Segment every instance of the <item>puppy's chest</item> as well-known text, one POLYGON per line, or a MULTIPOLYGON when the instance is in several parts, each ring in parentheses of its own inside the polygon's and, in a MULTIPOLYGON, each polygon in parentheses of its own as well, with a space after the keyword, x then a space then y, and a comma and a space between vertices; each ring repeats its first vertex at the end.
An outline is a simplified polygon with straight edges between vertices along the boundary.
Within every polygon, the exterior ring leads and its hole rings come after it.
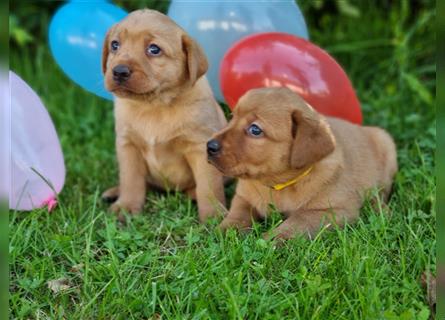
POLYGON ((170 129, 159 124, 151 123, 134 123, 132 124, 127 124, 123 126, 118 134, 126 143, 128 142, 134 145, 142 154, 148 162, 157 162, 156 158, 160 157, 171 156, 176 153, 174 146, 178 138, 178 134, 170 129))
POLYGON ((271 188, 258 184, 253 184, 243 190, 242 195, 250 204, 250 205, 256 209, 261 216, 266 217, 274 209, 286 215, 291 212, 301 209, 307 202, 305 198, 288 190, 275 191, 271 188))
POLYGON ((118 139, 124 144, 129 143, 135 146, 144 158, 152 173, 159 172, 165 174, 173 170, 175 166, 183 166, 184 159, 176 145, 180 139, 180 133, 179 129, 168 123, 158 121, 146 117, 133 122, 116 122, 118 139))
POLYGON ((152 149, 167 144, 173 140, 177 139, 179 135, 179 129, 168 123, 161 122, 146 118, 139 121, 118 123, 117 134, 144 149, 152 149))

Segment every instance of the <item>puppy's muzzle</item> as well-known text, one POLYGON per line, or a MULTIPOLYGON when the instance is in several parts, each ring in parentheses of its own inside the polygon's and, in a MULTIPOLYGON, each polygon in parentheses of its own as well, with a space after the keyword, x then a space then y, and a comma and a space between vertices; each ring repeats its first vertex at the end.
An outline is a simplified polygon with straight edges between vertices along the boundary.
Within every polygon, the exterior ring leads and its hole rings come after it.
POLYGON ((113 80, 120 84, 127 81, 130 77, 132 72, 130 68, 126 65, 124 65, 120 64, 113 68, 112 72, 113 74, 113 80))
POLYGON ((218 140, 214 139, 207 141, 207 153, 209 157, 214 157, 220 154, 222 148, 221 144, 218 140))

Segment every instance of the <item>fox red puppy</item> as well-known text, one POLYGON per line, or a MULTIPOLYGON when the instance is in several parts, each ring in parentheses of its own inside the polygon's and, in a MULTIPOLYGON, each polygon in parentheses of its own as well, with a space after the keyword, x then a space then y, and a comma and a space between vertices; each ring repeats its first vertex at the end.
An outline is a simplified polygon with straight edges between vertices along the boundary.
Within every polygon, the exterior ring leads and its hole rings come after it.
POLYGON ((381 198, 386 201, 391 190, 393 178, 397 170, 396 149, 393 140, 387 132, 380 128, 358 126, 337 118, 330 118, 322 116, 291 90, 284 88, 264 88, 250 90, 239 101, 233 113, 233 117, 228 126, 214 136, 207 144, 209 161, 224 174, 239 178, 235 194, 228 214, 219 226, 223 229, 233 227, 241 229, 249 228, 254 220, 267 217, 271 203, 284 215, 285 220, 267 236, 287 239, 299 234, 314 235, 321 226, 335 222, 339 225, 354 221, 358 216, 368 190, 378 188, 381 198))
POLYGON ((206 143, 211 136, 226 125, 224 114, 215 100, 205 76, 208 66, 206 56, 198 44, 182 29, 168 17, 154 10, 139 10, 130 14, 121 22, 111 28, 107 34, 103 49, 103 69, 106 87, 115 97, 115 121, 117 157, 119 165, 119 185, 106 191, 102 197, 115 201, 110 208, 116 212, 125 211, 136 213, 141 211, 145 201, 147 189, 152 187, 185 191, 197 200, 199 215, 201 222, 215 215, 219 206, 224 205, 223 179, 222 174, 207 162, 206 143))

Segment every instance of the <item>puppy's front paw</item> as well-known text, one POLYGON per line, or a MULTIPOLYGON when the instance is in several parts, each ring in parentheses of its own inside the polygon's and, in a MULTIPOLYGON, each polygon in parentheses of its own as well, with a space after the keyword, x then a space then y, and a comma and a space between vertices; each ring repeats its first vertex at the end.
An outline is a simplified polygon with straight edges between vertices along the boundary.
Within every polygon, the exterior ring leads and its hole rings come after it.
POLYGON ((214 205, 203 205, 198 202, 198 207, 199 219, 201 223, 206 223, 209 219, 214 218, 221 217, 221 219, 224 215, 224 212, 225 208, 220 204, 219 203, 214 205))
POLYGON ((223 231, 223 232, 232 227, 233 227, 233 225, 229 223, 228 223, 227 219, 225 219, 216 227, 220 230, 223 231))
POLYGON ((239 220, 225 218, 218 226, 218 229, 225 231, 230 228, 232 228, 236 229, 240 231, 246 231, 250 229, 252 224, 251 223, 251 222, 239 220))
POLYGON ((110 211, 119 214, 123 212, 126 212, 132 214, 137 214, 141 212, 142 210, 143 204, 127 201, 123 201, 119 199, 116 202, 110 206, 110 211))
POLYGON ((272 231, 268 231, 270 232, 263 233, 263 239, 269 241, 283 242, 283 241, 291 239, 294 235, 290 233, 285 232, 279 233, 272 231))

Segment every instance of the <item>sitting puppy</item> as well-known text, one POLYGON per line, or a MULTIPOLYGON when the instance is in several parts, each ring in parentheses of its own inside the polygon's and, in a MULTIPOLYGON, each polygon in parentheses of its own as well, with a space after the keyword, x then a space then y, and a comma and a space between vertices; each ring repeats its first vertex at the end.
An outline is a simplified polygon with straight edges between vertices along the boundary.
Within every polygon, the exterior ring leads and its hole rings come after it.
POLYGON ((109 30, 103 48, 103 70, 105 77, 105 86, 115 97, 115 121, 117 157, 119 165, 119 186, 107 190, 103 195, 104 199, 110 201, 116 200, 111 207, 112 211, 118 212, 122 210, 132 213, 136 213, 142 210, 145 201, 147 187, 182 190, 197 200, 200 221, 204 221, 215 214, 218 206, 224 205, 223 176, 207 162, 206 143, 211 136, 226 125, 224 114, 214 99, 205 74, 208 67, 207 59, 199 45, 168 17, 154 10, 140 10, 132 13, 109 30))
POLYGON ((339 225, 357 219, 367 190, 376 187, 380 189, 383 200, 387 200, 397 168, 396 151, 393 140, 384 130, 374 127, 361 127, 336 118, 326 118, 320 115, 296 94, 285 88, 263 88, 251 90, 241 98, 233 113, 233 118, 227 127, 218 133, 207 144, 209 161, 226 175, 238 177, 239 181, 230 211, 220 225, 222 229, 233 227, 241 229, 250 227, 253 219, 264 218, 268 213, 269 204, 274 204, 278 210, 284 214, 286 220, 266 237, 290 238, 298 234, 314 235, 323 223, 335 222, 339 225))

